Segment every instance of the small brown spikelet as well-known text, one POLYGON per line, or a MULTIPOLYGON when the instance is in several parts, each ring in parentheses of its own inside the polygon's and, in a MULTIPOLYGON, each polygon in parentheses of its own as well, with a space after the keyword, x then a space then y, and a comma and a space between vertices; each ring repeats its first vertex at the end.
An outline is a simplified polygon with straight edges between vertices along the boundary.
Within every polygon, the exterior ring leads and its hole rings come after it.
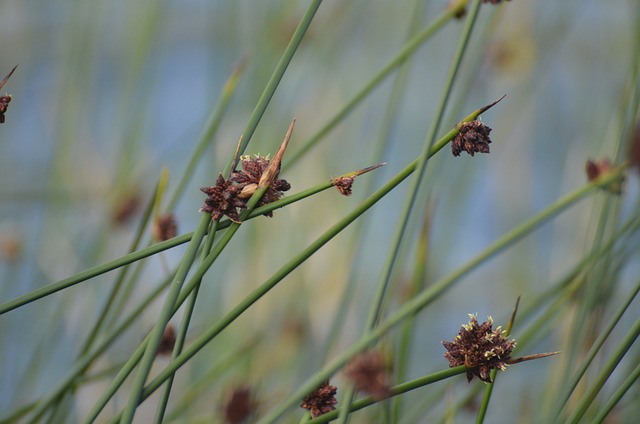
POLYGON ((474 376, 487 383, 491 382, 490 373, 492 369, 506 370, 507 364, 511 357, 511 353, 516 344, 514 340, 508 340, 503 337, 503 333, 500 326, 496 330, 492 329, 493 320, 489 316, 487 321, 481 324, 478 323, 476 316, 469 314, 470 322, 462 327, 453 342, 441 342, 447 350, 444 355, 449 361, 451 367, 463 365, 471 369, 467 371, 467 379, 470 383, 474 376))
POLYGON ((474 121, 463 123, 458 133, 451 143, 453 156, 459 156, 462 151, 466 151, 469 155, 474 156, 475 153, 490 153, 489 145, 491 142, 489 135, 492 129, 475 119, 474 121))
MULTIPOLYGON (((496 5, 502 3, 503 0, 482 0, 482 2, 486 4, 487 3, 491 3, 489 4, 496 5)), ((505 1, 509 1, 511 0, 507 0, 505 1)))
POLYGON ((352 359, 345 369, 345 374, 353 384, 355 389, 369 394, 377 401, 387 398, 390 394, 390 388, 388 382, 388 367, 385 362, 382 354, 378 351, 370 351, 359 355, 352 359))
POLYGON ((169 213, 158 216, 154 222, 153 229, 153 235, 154 239, 161 241, 165 241, 170 239, 176 237, 177 233, 177 225, 174 214, 169 213))
POLYGON ((169 324, 165 329, 159 346, 157 351, 158 355, 162 355, 164 356, 172 354, 176 341, 176 334, 173 325, 169 324))
POLYGON ((212 221, 219 220, 224 214, 234 222, 240 222, 239 217, 238 208, 242 208, 246 207, 246 201, 238 197, 242 190, 241 186, 233 184, 232 180, 226 180, 219 174, 215 186, 207 187, 202 187, 200 190, 208 196, 203 207, 199 210, 202 212, 210 213, 212 221))
POLYGON ((245 386, 235 388, 230 394, 224 406, 223 416, 226 424, 239 424, 245 422, 256 412, 257 407, 257 403, 250 388, 245 386))
MULTIPOLYGON (((6 94, 0 97, 0 123, 5 123, 5 113, 8 108, 8 106, 12 99, 12 95, 6 94)), ((4 86, 15 70, 18 65, 16 65, 9 73, 0 83, 0 89, 4 86)))
MULTIPOLYGON (((606 158, 601 159, 593 160, 588 160, 586 164, 585 169, 587 176, 588 181, 593 181, 597 179, 601 176, 605 175, 611 172, 614 168, 610 161, 606 158)), ((622 188, 623 178, 619 179, 604 188, 610 192, 618 195, 622 194, 622 188)))
POLYGON ((140 208, 141 203, 140 194, 137 190, 133 190, 119 201, 113 213, 112 219, 116 224, 121 225, 125 224, 136 215, 140 208))
MULTIPOLYGON (((242 170, 234 172, 229 179, 243 188, 249 187, 254 190, 245 190, 240 197, 248 198, 253 194, 259 185, 261 177, 268 167, 271 161, 268 158, 260 156, 241 156, 241 162, 242 170)), ((278 179, 277 175, 258 203, 257 207, 271 203, 280 199, 285 191, 288 191, 291 187, 289 183, 283 179, 278 179)), ((269 212, 264 215, 272 218, 272 212, 269 212)))
POLYGON ((329 384, 329 381, 325 381, 315 390, 312 393, 305 397, 300 405, 301 408, 309 410, 313 419, 334 410, 337 403, 335 396, 337 392, 337 388, 329 384))
POLYGON ((344 196, 350 196, 352 193, 352 186, 356 177, 354 176, 350 177, 340 177, 333 180, 333 184, 340 193, 344 196))

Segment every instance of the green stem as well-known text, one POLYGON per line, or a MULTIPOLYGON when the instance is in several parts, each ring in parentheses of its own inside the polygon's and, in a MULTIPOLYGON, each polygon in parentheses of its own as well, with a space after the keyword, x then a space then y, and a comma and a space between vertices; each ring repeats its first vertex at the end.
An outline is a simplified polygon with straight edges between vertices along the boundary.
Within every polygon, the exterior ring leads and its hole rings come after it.
MULTIPOLYGON (((425 386, 467 372, 466 366, 459 366, 441 371, 395 386, 390 389, 390 397, 394 397, 425 386)), ((338 417, 344 406, 307 422, 310 424, 317 424, 330 422, 338 417)), ((349 405, 348 409, 352 412, 365 408, 378 402, 369 396, 354 402, 349 405)))
POLYGON ((186 187, 193 176, 198 162, 203 158, 205 149, 212 140, 214 135, 219 127, 236 87, 244 67, 240 64, 233 72, 223 87, 221 95, 217 105, 210 115, 205 125, 205 127, 187 165, 175 190, 171 198, 166 207, 166 211, 172 211, 175 207, 180 198, 186 191, 186 187))
POLYGON ((33 411, 33 416, 32 421, 37 422, 44 412, 59 398, 62 393, 70 388, 76 379, 86 371, 100 355, 106 351, 130 326, 159 295, 163 292, 173 279, 173 277, 160 285, 140 304, 122 324, 101 340, 92 352, 84 355, 77 359, 73 367, 68 373, 53 389, 46 397, 37 402, 33 411))
POLYGON ((606 403, 599 408, 598 413, 591 423, 599 424, 604 422, 608 415, 630 388, 637 382, 640 377, 640 362, 636 366, 628 376, 619 386, 606 403))
POLYGON ((458 270, 428 288, 406 303, 377 327, 347 349, 332 362, 301 386, 295 393, 263 419, 259 423, 274 423, 285 413, 287 409, 293 406, 308 393, 328 379, 351 358, 364 350, 389 330, 425 307, 462 277, 489 259, 551 219, 570 206, 597 189, 606 186, 619 179, 624 168, 621 167, 573 192, 557 202, 551 205, 537 215, 513 229, 488 247, 474 259, 458 270))
MULTIPOLYGON (((243 132, 243 138, 238 149, 238 154, 241 155, 245 150, 264 112, 280 82, 291 60, 323 0, 313 0, 302 18, 273 73, 255 107, 253 112, 243 132)), ((232 159, 227 166, 223 175, 228 175, 233 161, 232 159)))
POLYGON ((134 379, 129 398, 121 422, 123 424, 130 424, 133 420, 137 407, 141 400, 142 393, 146 379, 156 356, 158 347, 162 339, 163 334, 170 319, 174 312, 174 307, 185 279, 191 267, 210 220, 209 216, 203 215, 201 219, 179 267, 176 276, 169 289, 159 316, 147 342, 145 351, 140 363, 138 371, 134 379))
POLYGON ((589 386, 588 390, 583 396, 576 408, 567 420, 562 422, 574 424, 579 422, 597 395, 631 346, 640 335, 640 318, 638 318, 614 351, 612 353, 603 367, 598 374, 596 378, 589 386))
POLYGON ((578 369, 569 381, 567 388, 561 395, 557 396, 558 401, 552 415, 557 422, 562 412, 573 392, 600 350, 609 336, 637 295, 640 290, 640 281, 633 292, 628 296, 626 302, 621 306, 616 314, 613 318, 603 330, 592 346, 578 369))
POLYGON ((295 163, 314 146, 338 124, 365 98, 393 71, 411 57, 421 45, 448 22, 454 18, 454 16, 466 6, 467 2, 463 1, 458 4, 454 7, 447 9, 422 31, 414 36, 407 42, 396 56, 386 65, 341 109, 313 136, 298 150, 291 155, 288 164, 295 163))
MULTIPOLYGON (((194 289, 191 293, 186 307, 183 316, 181 324, 172 353, 172 359, 175 359, 182 351, 191 319, 194 311, 198 293, 202 279, 199 279, 194 289)), ((175 375, 174 373, 165 383, 157 408, 156 413, 155 423, 162 424, 175 375)), ((204 248, 201 253, 203 262, 211 250, 215 237, 217 222, 215 220, 212 224, 212 231, 210 231, 211 236, 207 237, 204 248)))

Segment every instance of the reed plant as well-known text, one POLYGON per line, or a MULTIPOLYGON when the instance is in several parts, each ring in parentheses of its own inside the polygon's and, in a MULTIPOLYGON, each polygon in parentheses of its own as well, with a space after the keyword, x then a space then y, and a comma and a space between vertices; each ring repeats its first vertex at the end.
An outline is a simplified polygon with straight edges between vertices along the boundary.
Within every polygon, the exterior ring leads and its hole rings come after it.
MULTIPOLYGON (((5 182, 15 177, 9 146, 30 133, 21 128, 43 110, 41 136, 51 145, 28 147, 49 152, 45 167, 26 169, 26 188, 2 193, 3 204, 19 204, 23 194, 30 208, 19 220, 3 205, 0 302, 2 387, 0 423, 55 423, 243 423, 594 422, 631 422, 638 414, 638 300, 640 129, 640 7, 631 4, 615 31, 615 47, 594 59, 575 36, 596 5, 473 0, 392 2, 214 2, 205 8, 147 0, 107 6, 98 2, 67 2, 69 24, 59 36, 54 69, 43 74, 57 81, 51 94, 30 95, 22 69, 40 73, 29 54, 5 79, 0 132, 5 182), (206 85, 183 97, 177 89, 191 77, 188 36, 170 39, 187 28, 215 39, 206 85), (612 68, 601 74, 619 79, 596 86, 582 67, 564 75, 562 60, 573 53, 577 62, 612 68), (101 54, 107 32, 118 49, 121 66, 101 54), (103 79, 122 88, 114 95, 96 82, 103 79), (554 31, 554 48, 543 30, 547 19, 554 31), (105 31, 118 15, 120 34, 105 31), (28 180, 41 179, 30 198, 28 180), (168 71, 171 87, 157 86, 168 71)), ((1 51, 2 66, 18 53, 1 51)), ((15 46, 30 44, 17 35, 15 46)))

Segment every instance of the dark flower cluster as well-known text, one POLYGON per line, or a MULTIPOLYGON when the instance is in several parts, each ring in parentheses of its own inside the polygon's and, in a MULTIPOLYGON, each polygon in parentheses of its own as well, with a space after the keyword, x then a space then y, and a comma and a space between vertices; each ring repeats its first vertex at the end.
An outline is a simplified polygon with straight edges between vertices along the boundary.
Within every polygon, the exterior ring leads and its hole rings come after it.
MULTIPOLYGON (((502 3, 503 0, 482 0, 483 3, 489 3, 495 5, 502 3)), ((505 1, 509 1, 511 0, 507 0, 505 1)))
MULTIPOLYGON (((601 176, 609 174, 613 171, 614 167, 608 158, 603 158, 601 159, 587 161, 585 169, 588 181, 593 181, 597 179, 601 176)), ((604 189, 614 194, 620 195, 623 191, 623 184, 624 178, 622 178, 613 182, 604 189)))
POLYGON ((248 387, 238 387, 231 392, 224 406, 223 417, 224 415, 224 422, 230 424, 239 424, 247 421, 256 412, 258 405, 250 388, 248 387))
MULTIPOLYGON (((242 170, 233 172, 231 176, 226 180, 219 174, 215 186, 199 189, 208 196, 204 205, 200 210, 211 214, 212 220, 219 220, 224 214, 234 222, 240 223, 239 210, 246 208, 248 200, 258 187, 262 176, 269 165, 269 159, 260 156, 251 157, 245 156, 241 157, 242 170)), ((256 206, 262 206, 280 199, 285 191, 290 190, 290 185, 286 180, 275 177, 256 206)), ((272 212, 266 212, 265 216, 272 217, 272 212)))
POLYGON ((475 120, 470 122, 465 122, 461 127, 458 133, 452 142, 452 152, 454 156, 459 156, 462 151, 466 151, 469 155, 474 156, 475 153, 490 153, 489 145, 491 142, 489 135, 491 129, 480 121, 475 120))
POLYGON ((160 343, 158 349, 157 353, 164 356, 171 355, 173 351, 176 341, 176 333, 173 325, 169 324, 165 329, 160 343))
MULTIPOLYGON (((12 99, 12 95, 6 94, 0 97, 0 123, 5 123, 5 112, 8 110, 8 106, 12 99)), ((13 73, 17 67, 17 64, 3 80, 0 84, 0 89, 4 86, 13 73)))
POLYGON ((350 177, 340 177, 333 180, 333 184, 339 192, 341 194, 345 196, 350 196, 352 193, 352 186, 356 177, 354 176, 350 177))
POLYGON ((315 390, 312 393, 305 397, 300 405, 301 408, 309 410, 313 419, 334 410, 337 403, 335 396, 337 392, 337 388, 329 384, 329 381, 325 381, 315 390))
POLYGON ((170 213, 158 216, 154 222, 153 229, 153 235, 155 239, 161 241, 165 241, 170 239, 176 237, 177 233, 177 224, 174 215, 170 213))
POLYGON ((492 329, 493 320, 490 316, 486 322, 479 324, 475 315, 469 315, 470 321, 467 325, 463 325, 453 342, 442 342, 447 351, 444 355, 449 361, 451 367, 463 365, 470 368, 467 372, 467 379, 470 383, 474 376, 487 383, 491 383, 490 370, 495 369, 505 370, 508 362, 511 358, 511 353, 516 344, 514 340, 508 340, 504 338, 501 328, 492 329))
POLYGON ((377 351, 369 351, 355 357, 347 366, 345 370, 345 374, 351 381, 356 390, 367 393, 373 397, 377 401, 387 398, 390 394, 390 387, 388 381, 388 367, 381 353, 377 351))

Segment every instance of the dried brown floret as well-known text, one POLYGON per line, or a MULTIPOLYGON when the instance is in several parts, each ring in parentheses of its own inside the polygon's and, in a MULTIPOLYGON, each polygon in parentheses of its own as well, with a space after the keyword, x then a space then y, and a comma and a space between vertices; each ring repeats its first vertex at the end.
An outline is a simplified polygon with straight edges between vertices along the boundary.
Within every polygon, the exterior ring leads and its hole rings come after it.
POLYGON ((452 147, 452 152, 454 156, 459 156, 462 151, 466 151, 469 155, 474 156, 475 152, 484 153, 490 153, 489 145, 491 142, 489 135, 491 129, 478 120, 473 121, 463 123, 458 133, 451 143, 452 147))
POLYGON ((126 223, 132 218, 136 215, 140 208, 141 202, 139 190, 135 189, 122 198, 117 204, 112 218, 115 223, 121 225, 126 223))
POLYGON ((257 403, 251 390, 249 387, 238 387, 232 391, 225 403, 223 412, 225 423, 232 424, 239 424, 244 422, 250 418, 256 411, 257 407, 257 403))
POLYGON ((199 210, 202 212, 210 213, 212 220, 219 220, 224 214, 235 223, 240 222, 238 208, 242 208, 246 207, 246 200, 239 197, 239 195, 242 190, 242 186, 235 184, 230 180, 226 180, 219 174, 215 186, 207 187, 202 187, 200 190, 208 196, 203 207, 199 210))
POLYGON ((158 355, 171 355, 173 351, 176 341, 176 334, 173 325, 169 324, 165 329, 160 343, 157 351, 158 355))
MULTIPOLYGON (((242 171, 236 171, 231 175, 230 180, 234 182, 244 189, 251 188, 243 191, 240 197, 249 198, 258 187, 262 176, 269 166, 270 162, 268 158, 260 156, 242 156, 241 161, 242 171)), ((277 175, 271 183, 258 203, 257 207, 271 203, 280 199, 285 191, 288 191, 291 187, 289 183, 283 179, 278 179, 277 175)), ((265 216, 272 217, 272 212, 267 212, 265 216)))
POLYGON ((511 353, 516 344, 514 340, 508 340, 504 338, 503 333, 500 326, 496 330, 492 329, 493 320, 489 316, 487 321, 479 325, 476 316, 469 315, 470 321, 467 325, 463 325, 453 342, 442 342, 447 351, 444 355, 449 361, 451 367, 463 365, 470 368, 467 372, 467 379, 470 383, 474 376, 485 382, 491 383, 490 370, 495 369, 506 370, 511 353))
POLYGON ((337 388, 329 384, 329 381, 325 381, 315 390, 312 393, 305 397, 300 405, 300 407, 310 411, 312 417, 315 418, 334 410, 337 403, 335 396, 337 392, 337 388))
MULTIPOLYGON (((588 180, 589 181, 593 181, 604 175, 609 174, 614 168, 610 161, 606 158, 595 160, 588 160, 585 168, 588 180)), ((606 187, 605 189, 610 192, 614 194, 620 195, 622 192, 622 185, 624 178, 619 179, 621 180, 617 180, 606 187)))
POLYGON ((347 366, 345 370, 345 374, 353 384, 355 389, 369 394, 376 400, 382 400, 386 398, 390 395, 390 387, 388 381, 388 367, 384 360, 383 355, 378 351, 369 351, 355 357, 347 366))
POLYGON ((340 193, 345 196, 350 196, 352 193, 352 186, 355 179, 355 175, 351 177, 340 177, 333 180, 333 184, 340 193))
MULTIPOLYGON (((0 123, 5 123, 5 113, 8 108, 8 106, 12 99, 12 95, 6 94, 0 97, 0 123)), ((17 67, 16 65, 3 80, 0 84, 0 89, 4 86, 13 73, 17 67)))
POLYGON ((158 216, 154 222, 153 229, 153 235, 156 240, 163 241, 176 237, 177 233, 177 224, 175 218, 173 214, 169 213, 158 216))

